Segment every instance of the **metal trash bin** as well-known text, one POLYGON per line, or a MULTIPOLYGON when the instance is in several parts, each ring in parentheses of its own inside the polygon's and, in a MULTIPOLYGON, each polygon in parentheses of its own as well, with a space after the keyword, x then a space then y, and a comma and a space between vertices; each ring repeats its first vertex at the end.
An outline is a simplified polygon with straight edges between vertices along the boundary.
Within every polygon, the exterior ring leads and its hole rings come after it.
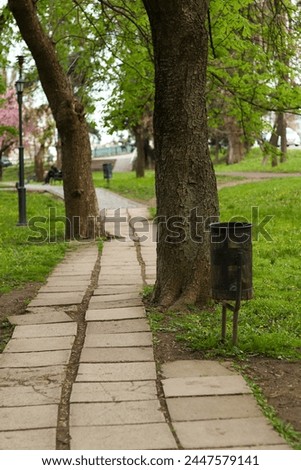
POLYGON ((210 225, 211 245, 211 276, 212 298, 218 300, 237 300, 238 290, 240 290, 240 300, 247 300, 251 299, 253 295, 252 280, 252 224, 241 222, 222 222, 220 223, 214 223, 210 225), (239 287, 239 276, 241 279, 241 284, 239 287), (238 275, 241 268, 241 276, 238 275))
POLYGON ((233 312, 233 328, 232 339, 233 345, 237 345, 238 335, 238 314, 240 307, 241 300, 249 300, 253 297, 252 278, 252 224, 240 222, 223 222, 221 223, 214 223, 210 225, 211 282, 212 298, 216 300, 222 301, 222 341, 226 340, 227 316, 227 308, 233 312), (227 300, 235 300, 235 305, 228 304, 227 300))
POLYGON ((108 183, 109 181, 112 177, 113 167, 112 163, 105 163, 101 166, 103 167, 103 173, 104 179, 106 179, 108 183))

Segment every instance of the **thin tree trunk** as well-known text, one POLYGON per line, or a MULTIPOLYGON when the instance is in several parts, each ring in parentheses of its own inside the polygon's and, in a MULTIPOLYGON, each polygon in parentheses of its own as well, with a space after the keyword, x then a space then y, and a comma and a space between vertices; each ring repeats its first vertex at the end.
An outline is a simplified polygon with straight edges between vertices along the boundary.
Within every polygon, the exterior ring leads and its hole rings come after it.
POLYGON ((233 164, 238 163, 244 158, 246 151, 245 147, 242 140, 243 133, 241 128, 238 124, 235 118, 231 116, 227 116, 225 119, 225 127, 228 139, 229 145, 228 159, 227 162, 229 164, 233 164))
POLYGON ((143 0, 150 20, 153 39, 155 63, 155 88, 154 134, 156 154, 156 186, 158 225, 157 264, 157 278, 153 297, 154 303, 164 308, 175 307, 179 308, 197 302, 206 303, 209 297, 210 283, 208 219, 218 214, 218 202, 215 176, 208 149, 208 136, 205 97, 207 54, 207 35, 205 25, 207 10, 207 1, 197 2, 193 0, 167 0, 160 2, 153 0, 143 0))
POLYGON ((274 147, 276 151, 272 152, 271 161, 272 167, 274 167, 278 166, 278 161, 277 148, 279 144, 279 137, 280 139, 281 151, 283 147, 285 144, 285 154, 286 152, 286 130, 284 124, 284 117, 283 113, 278 113, 275 122, 270 140, 270 144, 274 147), (283 136, 283 131, 285 134, 285 136, 283 136))
POLYGON ((42 182, 44 179, 44 164, 45 148, 45 144, 41 143, 38 151, 35 155, 34 158, 35 166, 35 170, 36 180, 40 182, 42 182))
POLYGON ((62 140, 62 168, 64 179, 64 191, 66 215, 66 238, 87 238, 95 236, 95 221, 99 215, 98 206, 92 178, 91 165, 91 152, 88 129, 85 119, 83 106, 74 96, 68 77, 59 63, 53 43, 42 28, 38 18, 34 0, 9 0, 8 5, 15 18, 23 38, 29 48, 36 63, 42 86, 46 95, 62 140))
POLYGON ((279 134, 281 138, 281 149, 280 162, 282 163, 286 161, 287 159, 287 146, 286 127, 286 122, 285 115, 283 112, 278 114, 278 128, 279 134))
POLYGON ((135 136, 137 152, 137 157, 135 166, 136 174, 136 178, 140 178, 145 176, 145 163, 144 142, 144 131, 142 126, 136 126, 133 131, 135 136))

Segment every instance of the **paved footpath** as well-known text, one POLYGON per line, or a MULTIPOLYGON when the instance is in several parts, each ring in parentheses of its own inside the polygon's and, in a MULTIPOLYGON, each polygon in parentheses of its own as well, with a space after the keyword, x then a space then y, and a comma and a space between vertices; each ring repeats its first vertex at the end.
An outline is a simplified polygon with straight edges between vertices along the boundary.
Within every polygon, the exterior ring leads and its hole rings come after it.
POLYGON ((139 243, 129 227, 128 220, 132 219, 132 226, 140 227, 139 217, 146 215, 146 208, 132 207, 120 211, 121 221, 116 224, 114 210, 107 210, 107 232, 119 231, 118 236, 105 243, 101 259, 95 244, 83 244, 81 248, 68 254, 63 262, 57 266, 28 308, 25 315, 10 317, 10 321, 16 325, 13 335, 0 359, 0 449, 240 449, 290 449, 263 416, 244 379, 227 364, 214 361, 178 361, 166 363, 157 369, 153 356, 152 337, 140 295, 143 286, 155 283, 155 243, 151 231, 143 242, 139 243), (164 393, 158 393, 160 380, 164 393))

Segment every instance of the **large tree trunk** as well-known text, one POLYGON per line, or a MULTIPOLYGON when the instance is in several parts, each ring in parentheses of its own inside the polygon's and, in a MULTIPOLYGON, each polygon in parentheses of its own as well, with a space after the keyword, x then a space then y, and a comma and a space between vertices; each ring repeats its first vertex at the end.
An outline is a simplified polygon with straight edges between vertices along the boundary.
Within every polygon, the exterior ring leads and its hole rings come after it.
POLYGON ((87 238, 95 236, 95 221, 99 214, 97 201, 91 173, 91 152, 88 129, 85 119, 83 106, 74 96, 69 80, 58 60, 53 43, 42 28, 37 15, 36 2, 32 0, 9 0, 8 5, 15 18, 23 38, 29 48, 36 63, 41 83, 52 111, 62 142, 62 168, 63 172, 65 204, 67 221, 66 226, 66 238, 79 237, 87 238))
POLYGON ((204 303, 208 302, 210 287, 209 242, 208 219, 216 216, 218 212, 218 202, 215 176, 208 149, 208 138, 205 96, 207 53, 207 33, 205 27, 207 8, 207 1, 181 0, 143 0, 150 20, 153 39, 155 63, 155 87, 154 135, 156 152, 156 187, 158 223, 157 264, 157 278, 153 297, 154 303, 164 308, 175 307, 180 308, 188 304, 199 302, 204 303), (195 232, 197 228, 198 238, 195 232))

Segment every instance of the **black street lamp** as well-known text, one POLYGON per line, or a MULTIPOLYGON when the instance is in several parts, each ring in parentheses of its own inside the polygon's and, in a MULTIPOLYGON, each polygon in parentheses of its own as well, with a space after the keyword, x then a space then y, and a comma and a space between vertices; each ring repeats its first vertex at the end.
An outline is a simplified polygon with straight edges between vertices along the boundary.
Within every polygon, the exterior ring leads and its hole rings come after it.
POLYGON ((19 222, 16 224, 19 226, 23 226, 27 225, 26 216, 26 189, 24 183, 24 149, 23 145, 22 112, 22 105, 23 97, 24 81, 22 77, 22 69, 24 61, 24 56, 18 56, 19 74, 19 78, 15 84, 17 95, 19 114, 19 181, 17 184, 18 195, 19 215, 19 222))

